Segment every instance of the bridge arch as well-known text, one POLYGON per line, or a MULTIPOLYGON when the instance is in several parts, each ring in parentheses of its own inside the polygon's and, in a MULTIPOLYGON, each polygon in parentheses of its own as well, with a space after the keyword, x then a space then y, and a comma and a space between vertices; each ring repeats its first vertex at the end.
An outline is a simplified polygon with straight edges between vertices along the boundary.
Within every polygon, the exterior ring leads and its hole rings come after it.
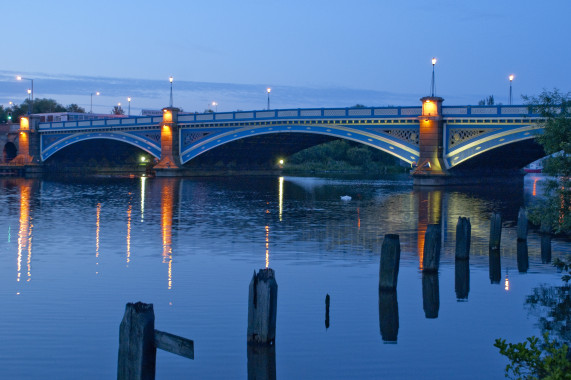
MULTIPOLYGON (((201 155, 216 148, 235 141, 253 137, 274 134, 309 134, 320 135, 334 139, 344 139, 364 144, 383 151, 408 163, 416 162, 419 156, 418 147, 403 140, 383 133, 362 129, 357 129, 341 125, 314 124, 296 125, 289 125, 284 123, 278 125, 245 127, 238 129, 211 131, 191 129, 181 129, 181 162, 184 164, 201 155)), ((299 150, 309 147, 304 145, 299 150)))
POLYGON ((65 135, 48 135, 42 136, 42 150, 41 157, 43 162, 51 156, 59 151, 76 143, 89 140, 101 139, 118 141, 129 144, 147 152, 156 158, 160 158, 161 153, 160 144, 154 144, 148 140, 132 133, 117 131, 108 132, 104 131, 97 132, 77 133, 73 133, 65 135))
POLYGON ((6 142, 3 149, 2 162, 9 162, 17 156, 18 149, 17 148, 15 143, 9 141, 7 142, 6 142))

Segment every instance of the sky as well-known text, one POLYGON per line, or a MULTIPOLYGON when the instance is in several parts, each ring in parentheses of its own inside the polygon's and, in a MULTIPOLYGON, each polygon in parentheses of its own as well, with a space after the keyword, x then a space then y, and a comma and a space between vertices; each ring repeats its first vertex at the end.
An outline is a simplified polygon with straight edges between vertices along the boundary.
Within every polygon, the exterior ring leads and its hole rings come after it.
POLYGON ((64 105, 75 103, 89 110, 92 92, 101 91, 101 96, 93 95, 93 112, 108 113, 119 102, 127 109, 127 97, 131 97, 132 115, 143 109, 159 109, 169 105, 169 76, 174 76, 173 89, 174 105, 186 111, 202 111, 209 107, 223 111, 267 108, 267 87, 271 87, 271 108, 346 107, 361 104, 368 106, 420 105, 419 97, 430 95, 432 56, 437 58, 435 69, 436 95, 445 98, 444 105, 474 104, 490 95, 503 104, 509 103, 509 75, 513 73, 513 103, 522 103, 521 95, 535 95, 546 89, 571 90, 568 17, 571 12, 571 0, 528 1, 380 0, 240 0, 197 1, 173 0, 151 1, 144 0, 52 1, 29 0, 24 3, 14 1, 2 3, 3 56, 0 62, 0 105, 23 102, 31 81, 15 81, 16 74, 34 80, 34 98, 54 98, 64 105))

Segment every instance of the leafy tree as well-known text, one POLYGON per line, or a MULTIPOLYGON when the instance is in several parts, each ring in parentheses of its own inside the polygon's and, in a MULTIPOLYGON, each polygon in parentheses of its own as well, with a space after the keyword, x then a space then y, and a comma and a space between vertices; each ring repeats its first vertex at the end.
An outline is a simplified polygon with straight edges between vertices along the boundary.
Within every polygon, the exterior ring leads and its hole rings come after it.
POLYGON ((366 108, 366 106, 362 104, 357 104, 351 107, 352 108, 366 108))
POLYGON ((478 104, 479 105, 481 106, 486 105, 494 105, 495 103, 494 97, 495 96, 491 95, 486 98, 479 101, 478 104))
POLYGON ((76 104, 71 104, 66 107, 66 111, 69 112, 81 113, 85 113, 85 109, 81 107, 76 104))
POLYGON ((123 109, 119 105, 115 106, 114 107, 112 110, 112 114, 115 115, 124 115, 125 113, 123 109))
POLYGON ((543 91, 538 97, 523 97, 527 104, 543 116, 543 120, 538 122, 544 129, 543 135, 538 135, 538 141, 543 147, 546 154, 551 156, 544 161, 544 172, 554 178, 547 182, 546 190, 548 197, 535 216, 535 223, 541 218, 548 219, 556 232, 571 234, 571 93, 562 93, 555 89, 551 91, 543 91))

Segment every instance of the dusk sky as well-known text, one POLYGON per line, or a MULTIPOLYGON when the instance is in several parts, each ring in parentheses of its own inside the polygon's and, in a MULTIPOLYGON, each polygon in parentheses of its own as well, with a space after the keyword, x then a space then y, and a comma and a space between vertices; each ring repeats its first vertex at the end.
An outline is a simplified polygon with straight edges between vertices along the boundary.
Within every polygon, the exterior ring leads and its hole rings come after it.
POLYGON ((169 104, 169 75, 174 77, 174 103, 186 111, 202 111, 213 101, 219 102, 218 111, 266 108, 266 87, 272 87, 271 108, 324 107, 346 107, 359 103, 367 106, 418 105, 420 97, 430 94, 431 58, 436 56, 436 94, 443 97, 446 105, 475 104, 484 97, 494 95, 497 102, 508 103, 509 74, 516 75, 513 83, 514 103, 521 103, 521 94, 534 95, 545 89, 571 90, 568 16, 571 12, 571 0, 535 1, 454 1, 304 0, 185 1, 179 0, 149 1, 100 1, 94 2, 30 0, 26 2, 4 2, 2 6, 4 43, 4 55, 0 69, 0 104, 6 106, 10 100, 20 104, 25 99, 29 81, 16 82, 15 75, 34 79, 34 97, 52 97, 64 105, 76 103, 89 110, 91 92, 101 91, 102 95, 93 99, 94 112, 108 113, 119 101, 126 106, 128 96, 132 97, 132 114, 138 114, 141 108, 159 109, 169 104))

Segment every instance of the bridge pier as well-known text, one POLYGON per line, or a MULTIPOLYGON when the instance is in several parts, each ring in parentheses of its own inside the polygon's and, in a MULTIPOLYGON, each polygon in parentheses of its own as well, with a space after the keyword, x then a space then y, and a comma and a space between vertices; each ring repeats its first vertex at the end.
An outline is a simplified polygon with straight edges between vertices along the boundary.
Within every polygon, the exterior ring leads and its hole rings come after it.
POLYGON ((28 115, 28 116, 20 118, 20 127, 18 131, 18 154, 6 165, 2 165, 2 172, 10 173, 10 170, 16 170, 17 175, 23 175, 29 177, 43 172, 43 166, 40 157, 40 151, 41 147, 40 140, 40 135, 38 129, 38 125, 40 120, 38 116, 28 115))
POLYGON ((163 177, 169 177, 180 176, 184 174, 184 170, 181 163, 179 151, 180 142, 179 140, 180 136, 178 124, 178 116, 179 108, 167 107, 163 109, 163 121, 161 124, 161 156, 159 161, 154 167, 156 176, 163 177))

